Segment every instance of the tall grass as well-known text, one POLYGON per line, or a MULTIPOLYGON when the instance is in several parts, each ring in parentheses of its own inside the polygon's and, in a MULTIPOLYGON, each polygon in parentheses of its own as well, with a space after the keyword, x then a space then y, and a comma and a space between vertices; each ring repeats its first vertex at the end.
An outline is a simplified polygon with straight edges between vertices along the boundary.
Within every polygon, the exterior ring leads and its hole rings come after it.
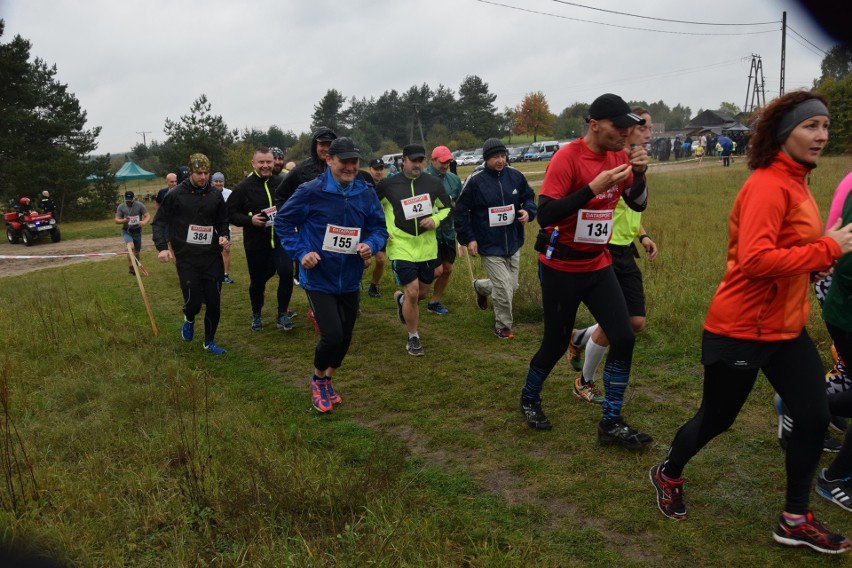
MULTIPOLYGON (((223 288, 223 317, 216 340, 231 352, 218 359, 179 339, 181 299, 173 266, 157 264, 147 238, 142 258, 152 275, 144 280, 161 333, 153 339, 135 281, 121 260, 76 265, 0 281, 5 409, 18 471, 29 472, 17 482, 18 510, 0 492, 0 530, 5 542, 25 543, 79 566, 492 566, 829 565, 830 559, 773 545, 768 533, 784 499, 783 455, 775 442, 771 389, 761 380, 736 425, 693 460, 686 472, 690 521, 675 524, 659 515, 645 472, 663 457, 675 430, 698 408, 701 380, 698 350, 703 314, 724 269, 727 214, 746 173, 741 163, 724 169, 706 161, 701 169, 651 175, 651 203, 642 221, 661 248, 655 263, 642 262, 648 299, 648 329, 639 338, 625 413, 630 421, 655 436, 656 444, 643 454, 598 446, 594 438, 599 411, 572 398, 568 364, 558 366, 544 388, 545 407, 555 427, 549 434, 531 431, 519 417, 517 400, 529 360, 541 337, 541 311, 531 238, 524 249, 520 289, 515 302, 516 340, 499 342, 492 334, 493 313, 476 309, 464 257, 459 260, 444 300, 451 313, 443 318, 421 312, 420 330, 427 356, 413 359, 404 352, 405 330, 396 320, 390 273, 381 281, 382 299, 364 297, 351 351, 334 381, 345 402, 325 417, 311 412, 307 384, 316 337, 303 315, 308 307, 302 291, 296 290, 290 307, 300 313, 295 331, 251 332, 244 254, 235 246, 231 274, 238 283, 223 288)), ((811 185, 823 210, 850 160, 823 160, 811 185)), ((852 535, 852 517, 817 497, 812 507, 832 528, 852 535)), ((826 334, 815 316, 811 333, 826 347, 826 334)), ((276 309, 271 289, 264 315, 270 323, 276 309)), ((592 323, 582 309, 578 324, 592 323)))

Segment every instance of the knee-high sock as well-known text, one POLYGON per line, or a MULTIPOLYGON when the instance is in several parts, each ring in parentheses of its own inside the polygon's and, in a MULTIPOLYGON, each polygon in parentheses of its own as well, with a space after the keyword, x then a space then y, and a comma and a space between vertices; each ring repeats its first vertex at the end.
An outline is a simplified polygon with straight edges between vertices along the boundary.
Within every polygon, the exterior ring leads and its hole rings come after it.
POLYGON ((599 345, 589 336, 589 338, 586 346, 584 363, 583 368, 583 378, 588 382, 594 382, 597 369, 606 354, 608 347, 599 345))
POLYGON ((629 365, 622 361, 613 360, 609 358, 604 366, 603 377, 605 389, 605 394, 603 404, 602 422, 616 419, 620 417, 624 396, 628 382, 630 369, 629 365))

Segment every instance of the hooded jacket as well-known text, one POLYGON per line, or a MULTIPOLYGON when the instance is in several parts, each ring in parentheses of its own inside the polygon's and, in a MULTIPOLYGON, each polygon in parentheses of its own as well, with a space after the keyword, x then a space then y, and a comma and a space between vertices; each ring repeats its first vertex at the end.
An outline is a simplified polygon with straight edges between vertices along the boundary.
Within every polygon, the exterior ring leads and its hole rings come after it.
POLYGON ((360 242, 369 245, 373 255, 381 249, 387 240, 384 213, 373 189, 359 176, 348 186, 342 187, 327 170, 322 175, 304 184, 281 208, 274 222, 276 236, 290 257, 299 263, 299 282, 303 289, 335 294, 359 291, 365 266, 359 254, 346 254, 322 249, 327 230, 330 225, 341 227, 362 229, 360 242), (310 251, 320 254, 320 262, 313 268, 309 270, 301 266, 301 258, 310 251))
POLYGON ((511 256, 521 248, 524 242, 524 226, 516 217, 521 208, 528 213, 530 222, 535 219, 537 212, 534 193, 523 174, 514 168, 506 166, 500 173, 487 167, 473 173, 466 181, 455 206, 455 227, 460 245, 465 245, 476 240, 479 253, 486 256, 511 256), (511 225, 497 226, 490 226, 489 208, 513 205, 515 210, 515 220, 511 225))
POLYGON ((282 182, 282 176, 274 175, 264 179, 254 170, 250 175, 238 184, 233 190, 227 201, 230 223, 243 228, 243 240, 245 250, 260 250, 276 247, 272 226, 257 227, 252 224, 252 216, 267 210, 267 216, 274 219, 277 209, 274 203, 273 191, 282 182))
POLYGON ((286 175, 274 192, 274 203, 276 207, 280 209, 283 204, 289 199, 300 185, 314 179, 326 171, 327 166, 324 160, 320 160, 317 151, 317 146, 318 138, 329 135, 337 137, 333 130, 325 127, 321 127, 312 134, 311 143, 311 156, 301 162, 286 175))
POLYGON ((737 339, 765 341, 792 340, 800 335, 809 315, 808 291, 811 273, 827 270, 843 254, 837 242, 823 235, 823 226, 817 205, 804 179, 810 169, 780 152, 768 167, 756 169, 739 192, 729 218, 729 239, 726 273, 712 300, 703 329, 715 334, 737 339))
POLYGON ((227 206, 221 192, 212 187, 209 183, 200 189, 192 185, 190 179, 186 179, 168 192, 156 214, 152 225, 154 242, 158 251, 166 250, 170 244, 178 262, 191 258, 212 257, 221 256, 222 249, 218 243, 219 236, 230 237, 227 206), (195 225, 213 228, 209 244, 194 244, 186 242, 190 231, 190 225, 195 225))
MULTIPOLYGON (((455 207, 455 200, 458 199, 462 189, 462 184, 460 178, 455 174, 449 171, 445 174, 441 174, 431 163, 424 171, 439 178, 442 182, 446 193, 451 199, 451 208, 455 207)), ((455 245, 456 232, 454 228, 454 221, 452 211, 445 221, 441 223, 437 230, 437 239, 439 243, 446 244, 455 245)))

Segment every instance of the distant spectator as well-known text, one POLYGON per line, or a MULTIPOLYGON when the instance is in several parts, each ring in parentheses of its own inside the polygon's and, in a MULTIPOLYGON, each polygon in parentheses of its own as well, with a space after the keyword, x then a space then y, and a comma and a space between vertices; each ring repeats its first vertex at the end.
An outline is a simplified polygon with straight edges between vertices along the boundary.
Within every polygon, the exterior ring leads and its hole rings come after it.
POLYGON ((155 198, 155 202, 158 208, 162 205, 163 200, 168 192, 177 185, 177 175, 174 173, 170 173, 166 175, 167 187, 163 188, 159 190, 155 198))

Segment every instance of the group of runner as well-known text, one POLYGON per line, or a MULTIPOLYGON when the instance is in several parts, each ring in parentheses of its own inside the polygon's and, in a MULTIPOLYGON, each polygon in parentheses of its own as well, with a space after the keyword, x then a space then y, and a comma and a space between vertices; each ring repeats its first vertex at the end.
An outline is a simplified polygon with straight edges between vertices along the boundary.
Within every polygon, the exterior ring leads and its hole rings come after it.
MULTIPOLYGON (((446 168, 452 156, 444 146, 432 150, 430 171, 425 170, 426 148, 414 143, 403 148, 400 173, 383 179, 380 164, 371 161, 370 173, 359 171, 362 155, 353 141, 324 127, 313 133, 310 156, 279 181, 272 173, 273 155, 268 148, 256 149, 252 173, 234 189, 228 203, 207 184, 210 162, 199 153, 190 157, 190 177, 166 196, 152 224, 160 261, 175 259, 185 299, 182 338, 192 340, 195 317, 206 302, 204 347, 217 355, 225 351, 214 343, 223 270, 221 251, 229 247, 229 222, 243 226, 251 281, 252 329, 261 330, 262 285, 275 272, 292 283, 286 267, 295 261, 320 338, 314 352, 311 397, 314 408, 326 413, 342 401, 331 380, 348 352, 358 314, 363 273, 372 258, 385 250, 399 288, 394 295, 398 318, 407 330, 406 352, 416 357, 426 354, 418 330, 420 301, 430 296, 430 285, 452 270, 457 240, 471 256, 481 255, 489 278, 471 282, 482 309, 492 295, 497 338, 513 338, 511 311, 526 223, 537 219, 541 229, 536 240, 544 317, 542 342, 530 362, 518 405, 525 422, 536 431, 553 428, 542 409, 541 393, 547 377, 566 352, 580 375, 573 383, 574 395, 602 408, 597 430, 598 442, 638 450, 650 445, 653 437, 629 425, 621 413, 631 371, 635 334, 645 326, 645 306, 637 243, 653 261, 658 247, 642 225, 640 215, 648 203, 647 171, 651 118, 646 109, 632 108, 614 93, 597 97, 588 110, 588 134, 556 152, 547 169, 537 203, 524 175, 507 164, 507 148, 496 138, 483 143, 484 165, 461 184, 446 168), (598 323, 590 328, 574 330, 579 303, 584 303, 598 323), (603 367, 603 396, 596 392, 595 373, 609 347, 603 367), (580 353, 585 347, 587 361, 580 367, 580 353)), ((801 92, 784 95, 769 105, 756 126, 750 165, 755 171, 740 193, 730 219, 728 270, 712 302, 705 325, 702 361, 705 367, 704 399, 698 413, 677 433, 666 461, 649 471, 661 512, 672 519, 686 519, 681 472, 693 454, 732 424, 761 369, 787 404, 796 425, 787 450, 787 503, 773 534, 776 542, 831 553, 845 552, 851 544, 816 521, 808 508, 808 497, 829 416, 818 356, 805 331, 808 279, 823 277, 843 254, 852 250, 852 225, 836 224, 823 235, 819 215, 804 179, 827 141, 828 112, 820 96, 801 92)), ((278 327, 290 330, 289 295, 279 290, 278 327)), ((429 311, 443 316, 449 312, 439 301, 446 280, 426 304, 429 311)), ((375 279, 369 289, 370 296, 381 297, 375 279)))

